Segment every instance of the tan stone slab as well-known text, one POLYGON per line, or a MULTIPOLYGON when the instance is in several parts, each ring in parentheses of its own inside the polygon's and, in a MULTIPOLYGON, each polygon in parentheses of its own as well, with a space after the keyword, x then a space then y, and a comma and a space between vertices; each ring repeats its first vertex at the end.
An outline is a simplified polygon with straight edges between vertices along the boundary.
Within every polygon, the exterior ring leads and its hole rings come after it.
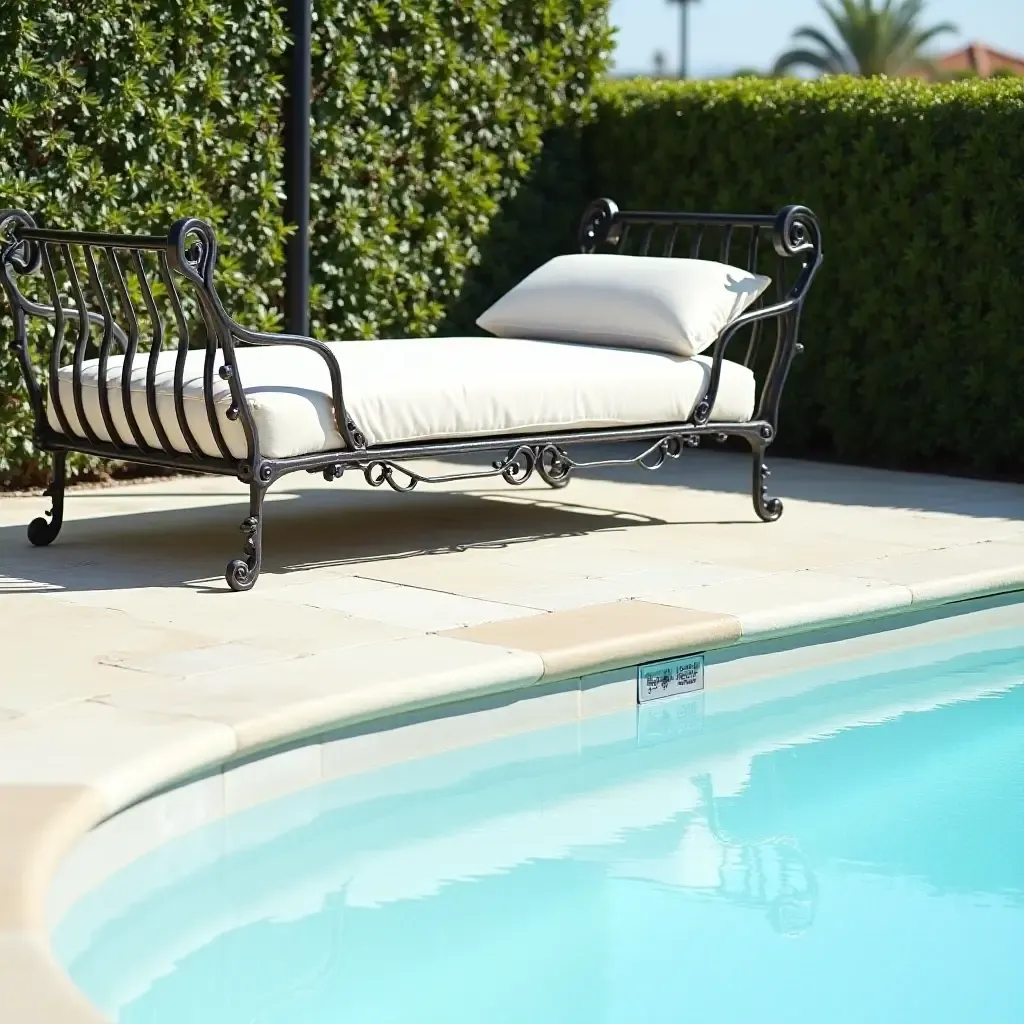
POLYGON ((903 585, 910 588, 915 603, 931 602, 1024 588, 1024 544, 994 540, 909 555, 880 558, 844 565, 841 571, 846 575, 903 585))
POLYGON ((28 663, 11 658, 7 663, 7 670, 0 679, 0 719, 11 719, 47 711, 69 704, 83 701, 146 683, 157 677, 115 666, 82 661, 73 649, 62 645, 59 649, 49 652, 45 658, 38 657, 28 663))
POLYGON ((544 660, 545 678, 568 677, 691 651, 723 646, 738 640, 741 635, 739 623, 728 615, 674 608, 640 601, 623 601, 454 630, 444 634, 453 638, 536 653, 544 660))
MULTIPOLYGON (((0 786, 0 932, 24 931, 45 928, 45 900, 47 887, 60 859, 74 841, 105 814, 107 806, 102 794, 92 787, 75 785, 30 786, 0 786)), ((0 1020, 9 1020, 0 1013, 0 1020)))
MULTIPOLYGON (((6 623, 17 622, 17 627, 3 630, 5 664, 9 665, 12 657, 25 669, 42 659, 42 651, 73 650, 82 663, 94 663, 104 656, 117 653, 142 652, 148 655, 201 646, 211 641, 200 632, 174 628, 165 621, 147 622, 136 621, 124 610, 73 604, 58 596, 21 595, 4 598, 0 604, 0 613, 6 623)), ((164 605, 173 605, 176 596, 164 591, 164 605)))
POLYGON ((686 552, 702 562, 748 570, 751 575, 814 569, 828 570, 844 562, 890 554, 899 555, 918 552, 927 544, 928 534, 917 531, 916 539, 909 536, 895 539, 877 521, 861 523, 856 530, 840 531, 830 517, 831 510, 818 509, 815 517, 800 524, 786 522, 791 513, 788 505, 782 519, 775 523, 737 523, 710 528, 686 525, 670 525, 654 530, 637 532, 629 537, 630 546, 638 552, 655 556, 665 548, 686 552))
POLYGON ((236 736, 239 754, 343 724, 382 716, 388 713, 531 686, 541 679, 543 668, 540 658, 522 651, 455 641, 441 636, 425 635, 318 654, 288 662, 286 666, 265 665, 242 671, 227 671, 179 680, 168 680, 110 695, 103 703, 126 714, 155 714, 230 727, 236 736))
POLYGON ((0 1020, 7 1024, 109 1024, 108 1019, 92 1006, 56 963, 43 935, 2 934, 0 938, 0 1020))
MULTIPOLYGON (((65 600, 117 609, 141 628, 157 624, 206 639, 205 643, 240 641, 292 655, 395 639, 412 633, 397 626, 349 615, 342 612, 274 598, 276 593, 292 590, 291 585, 264 589, 258 588, 240 601, 229 591, 215 593, 187 588, 169 589, 156 587, 117 591, 104 591, 68 596, 65 600)), ((300 587, 309 574, 297 573, 292 576, 293 583, 300 587)), ((332 575, 331 580, 343 588, 344 580, 332 575)), ((181 644, 178 649, 184 650, 189 645, 181 644)), ((198 639, 191 647, 201 646, 198 639)))
POLYGON ((910 606, 913 596, 908 588, 879 581, 812 571, 800 571, 756 577, 746 580, 708 586, 687 588, 657 595, 660 602, 680 608, 713 611, 730 615, 739 623, 744 637, 771 635, 833 623, 886 614, 910 606))
POLYGON ((503 562, 499 572, 495 572, 496 556, 500 558, 501 552, 489 552, 473 549, 465 551, 377 561, 359 568, 359 575, 365 578, 396 584, 435 590, 488 600, 499 600, 496 582, 506 590, 521 586, 531 586, 541 582, 556 584, 582 578, 584 574, 577 574, 559 571, 550 565, 539 577, 534 570, 503 562))
POLYGON ((403 629, 421 632, 434 632, 521 616, 531 609, 495 602, 479 600, 445 592, 339 575, 336 579, 307 586, 291 586, 273 592, 274 599, 325 608, 332 608, 347 614, 388 623, 403 629))
POLYGON ((102 791, 112 813, 158 788, 201 769, 220 764, 234 755, 237 747, 235 734, 225 726, 192 718, 139 712, 86 700, 0 723, 0 784, 42 786, 90 785, 102 791))

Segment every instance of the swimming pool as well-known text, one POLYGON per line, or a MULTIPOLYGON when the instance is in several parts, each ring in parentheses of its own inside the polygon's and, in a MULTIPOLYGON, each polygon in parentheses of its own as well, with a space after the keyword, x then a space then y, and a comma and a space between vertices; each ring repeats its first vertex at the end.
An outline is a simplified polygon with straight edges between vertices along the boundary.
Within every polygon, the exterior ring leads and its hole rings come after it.
POLYGON ((121 1024, 379 1024, 385 1022, 584 1024, 631 1022, 917 1022, 1018 1022, 1024 1010, 1024 633, 1011 629, 933 645, 912 659, 877 656, 751 684, 653 702, 635 710, 505 739, 320 785, 195 830, 119 871, 73 906, 56 927, 53 946, 72 977, 99 1007, 121 1024))

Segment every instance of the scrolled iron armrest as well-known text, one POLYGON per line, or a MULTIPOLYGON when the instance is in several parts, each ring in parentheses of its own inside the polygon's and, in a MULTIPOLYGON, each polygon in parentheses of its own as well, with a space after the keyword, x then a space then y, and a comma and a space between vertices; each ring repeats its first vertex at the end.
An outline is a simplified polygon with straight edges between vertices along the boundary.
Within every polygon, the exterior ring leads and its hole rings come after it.
POLYGON ((335 413, 336 425, 347 446, 353 450, 366 449, 366 439, 347 415, 343 395, 343 384, 340 366, 333 352, 324 343, 305 336, 260 332, 243 327, 231 318, 227 317, 232 335, 244 343, 257 346, 288 345, 304 348, 317 353, 325 361, 330 375, 335 413))
POLYGON ((230 363, 240 394, 244 392, 234 360, 234 340, 251 345, 291 345, 316 352, 325 362, 330 376, 336 426, 347 447, 351 450, 366 449, 366 439, 346 413, 341 368, 332 351, 322 342, 304 336, 254 331, 239 324, 226 312, 213 281, 217 249, 216 239, 210 224, 195 218, 186 218, 175 223, 168 234, 171 266, 196 286, 203 301, 209 304, 211 312, 220 323, 224 332, 223 344, 226 364, 230 363), (190 238, 196 239, 192 244, 187 244, 190 238))
POLYGON ((700 427, 707 423, 717 398, 725 355, 728 347, 733 339, 743 328, 760 321, 772 320, 799 307, 799 300, 787 299, 782 302, 744 314, 729 323, 714 344, 710 379, 705 396, 698 404, 693 415, 694 422, 700 427))
POLYGON ((783 208, 777 216, 773 230, 773 246, 780 257, 791 258, 804 254, 810 255, 786 298, 780 302, 744 313, 726 326, 716 341, 713 349, 711 374, 707 391, 694 413, 694 420, 699 425, 706 424, 716 401, 726 352, 733 338, 744 328, 760 321, 775 319, 797 311, 801 308, 811 283, 823 260, 820 226, 814 214, 807 207, 792 205, 783 208))

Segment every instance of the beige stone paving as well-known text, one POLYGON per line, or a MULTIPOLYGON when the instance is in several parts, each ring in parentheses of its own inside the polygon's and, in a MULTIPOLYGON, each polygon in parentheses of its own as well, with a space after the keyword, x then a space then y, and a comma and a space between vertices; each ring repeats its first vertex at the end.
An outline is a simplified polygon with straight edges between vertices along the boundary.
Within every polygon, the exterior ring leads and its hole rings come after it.
POLYGON ((244 488, 229 479, 181 479, 68 494, 64 532, 50 549, 31 549, 24 528, 47 504, 41 497, 0 497, 0 828, 19 838, 0 853, 0 1020, 99 1021, 53 965, 37 927, 46 879, 62 849, 93 822, 195 771, 326 728, 460 699, 509 691, 538 692, 566 678, 642 660, 976 595, 1024 588, 1024 487, 773 460, 773 482, 787 507, 778 524, 760 524, 749 507, 749 458, 697 451, 655 474, 607 469, 555 493, 541 485, 512 489, 478 482, 404 495, 375 491, 350 478, 331 485, 302 473, 277 485, 267 503, 264 573, 252 594, 228 593, 221 574, 227 560, 240 554, 238 525, 248 512, 244 488))
MULTIPOLYGON (((0 594, 6 658, 0 685, 0 720, 178 678, 241 674, 259 667, 284 674, 311 670, 310 655, 380 647, 426 634, 477 629, 506 620, 512 633, 521 633, 521 620, 591 608, 636 600, 737 618, 745 637, 895 609, 911 604, 1016 587, 1024 577, 1024 487, 780 461, 773 466, 787 509, 779 523, 760 524, 749 509, 747 458, 699 452, 657 474, 612 470, 555 492, 540 485, 514 489, 477 482, 403 495, 369 490, 357 479, 330 485, 304 474, 282 481, 268 499, 264 573, 253 593, 229 594, 220 577, 221 566, 237 552, 237 524, 245 514, 245 492, 235 481, 199 478, 70 493, 64 531, 52 548, 30 549, 23 527, 46 503, 36 497, 0 498, 0 594)), ((627 643, 636 621, 625 610, 600 629, 627 643)))

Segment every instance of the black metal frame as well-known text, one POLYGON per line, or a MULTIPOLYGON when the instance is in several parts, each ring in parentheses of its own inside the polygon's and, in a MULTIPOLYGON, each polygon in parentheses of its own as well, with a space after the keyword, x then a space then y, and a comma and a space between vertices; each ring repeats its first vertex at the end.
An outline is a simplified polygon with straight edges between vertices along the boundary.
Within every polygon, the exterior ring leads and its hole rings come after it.
POLYGON ((416 484, 494 477, 519 485, 536 473, 552 487, 565 486, 574 471, 598 466, 640 464, 653 470, 705 437, 745 439, 753 453, 753 505, 760 519, 773 522, 783 513, 781 500, 767 495, 764 452, 776 435, 780 399, 794 357, 801 349, 798 336, 803 301, 822 260, 821 232, 815 216, 805 208, 791 205, 773 216, 754 216, 620 211, 611 200, 599 200, 588 209, 579 232, 583 253, 606 247, 628 253, 630 237, 640 237, 639 256, 647 256, 662 232, 666 237, 657 255, 674 256, 682 230, 696 234, 688 256, 699 259, 705 231, 718 231, 721 239, 716 258, 728 264, 735 237, 747 234, 746 267, 758 269, 765 233, 777 255, 776 294, 732 321, 714 343, 709 387, 688 422, 446 441, 370 446, 346 410, 340 365, 327 345, 308 337, 250 331, 226 313, 213 282, 218 247, 211 226, 197 219, 178 220, 166 237, 117 235, 39 228, 24 210, 0 211, 0 280, 10 303, 15 327, 12 348, 20 364, 33 409, 35 446, 53 453, 52 510, 29 525, 28 539, 36 546, 52 543, 62 526, 66 454, 78 452, 157 467, 234 476, 250 487, 250 511, 243 523, 244 557, 231 560, 224 576, 236 592, 251 589, 261 570, 263 503, 268 488, 282 475, 303 470, 335 479, 348 469, 360 469, 369 485, 410 491, 416 484), (331 378, 335 421, 345 448, 280 459, 265 459, 237 365, 237 346, 292 345, 314 351, 325 361, 331 378), (710 423, 727 348, 741 330, 751 328, 744 364, 752 367, 765 321, 776 323, 774 345, 754 417, 750 422, 710 423), (192 345, 176 281, 191 284, 205 336, 206 416, 221 457, 212 458, 201 451, 186 421, 183 403, 183 362, 192 345), (152 265, 178 330, 173 393, 177 423, 190 451, 175 451, 156 411, 155 371, 166 333, 143 257, 152 265), (124 354, 119 380, 130 437, 121 436, 112 420, 107 389, 99 388, 102 417, 110 441, 100 440, 83 412, 83 360, 98 356, 100 377, 106 380, 108 359, 115 346, 124 354), (504 452, 489 470, 434 476, 422 475, 404 464, 410 461, 487 452, 504 452), (246 441, 246 457, 233 458, 223 437, 211 392, 217 360, 232 397, 227 417, 240 422, 246 441), (159 444, 146 444, 130 403, 131 374, 136 358, 146 357, 146 402, 159 444), (568 455, 568 446, 599 442, 636 443, 641 450, 623 459, 581 462, 568 455), (48 381, 39 383, 28 326, 30 316, 52 323, 44 353, 48 381), (73 432, 57 386, 57 370, 66 365, 65 349, 73 360, 72 392, 81 434, 73 432), (50 303, 25 296, 17 278, 43 271, 50 303), (125 280, 127 264, 152 332, 148 354, 141 348, 140 316, 125 280), (785 285, 785 261, 799 266, 791 285, 785 285), (46 417, 49 403, 62 429, 54 430, 46 417), (64 340, 68 325, 78 325, 73 345, 64 340), (110 301, 111 285, 122 315, 119 323, 110 301), (58 264, 68 283, 63 292, 55 277, 58 264), (85 266, 87 286, 83 287, 78 267, 85 266))

